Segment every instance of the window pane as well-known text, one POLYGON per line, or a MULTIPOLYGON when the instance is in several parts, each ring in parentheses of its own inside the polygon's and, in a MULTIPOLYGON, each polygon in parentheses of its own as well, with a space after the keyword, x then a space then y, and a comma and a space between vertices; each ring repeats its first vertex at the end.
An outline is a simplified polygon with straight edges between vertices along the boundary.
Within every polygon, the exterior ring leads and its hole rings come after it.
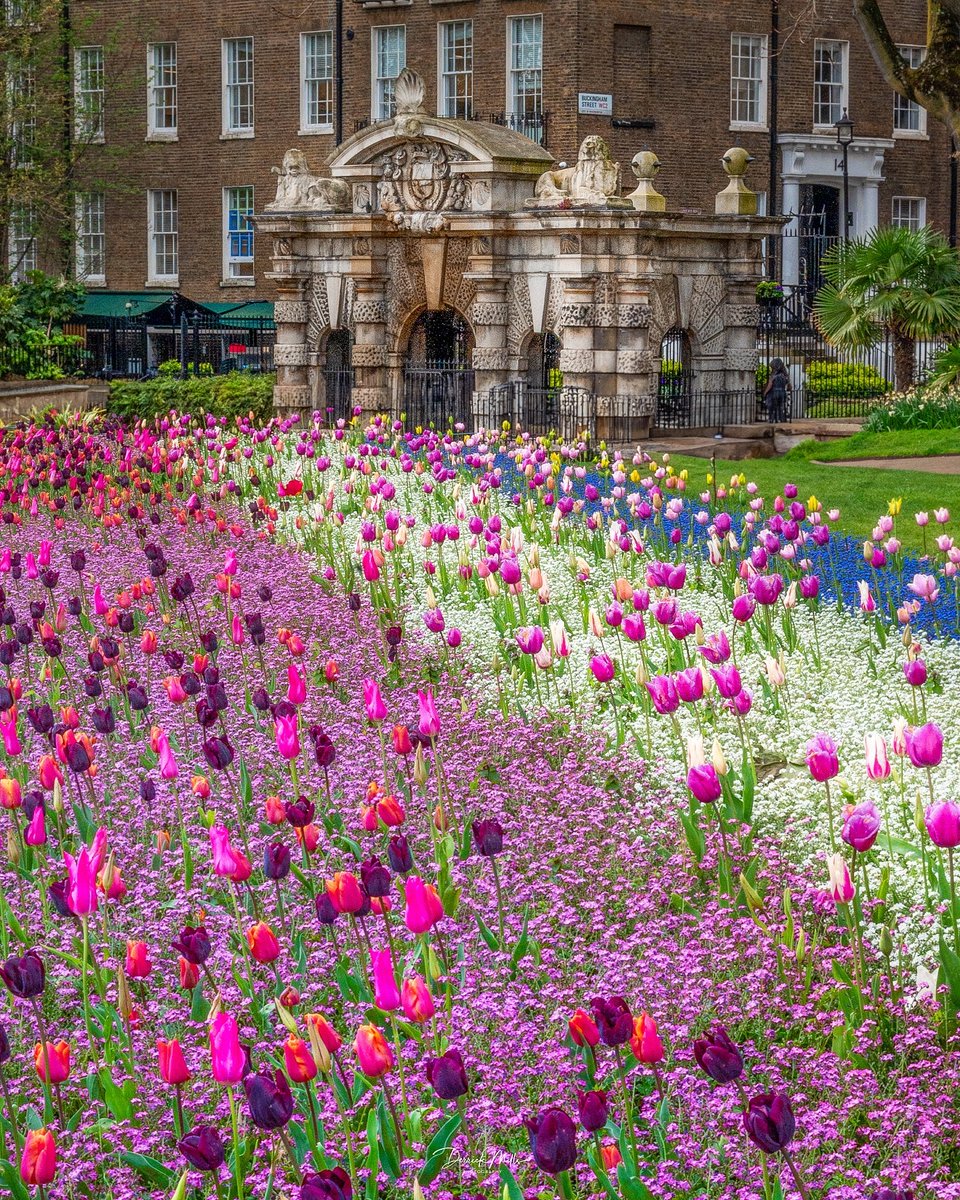
POLYGON ((78 136, 91 139, 101 139, 104 134, 104 69, 103 48, 98 46, 77 48, 75 65, 76 75, 75 83, 76 125, 78 136))
POLYGON ((11 209, 8 254, 8 264, 12 280, 16 282, 24 280, 28 273, 38 268, 36 229, 36 214, 32 207, 26 206, 18 206, 11 209))
POLYGON ((35 71, 29 66, 11 73, 9 87, 11 159, 12 166, 26 166, 32 162, 36 143, 37 119, 35 71))
POLYGON ((377 119, 392 118, 395 114, 394 80, 405 65, 405 26, 389 26, 375 28, 375 61, 374 114, 377 119))
POLYGON ((916 231, 924 226, 926 218, 926 200, 921 197, 893 197, 891 220, 894 226, 904 227, 916 231))
POLYGON ((529 116, 540 116, 542 112, 542 18, 538 16, 511 19, 510 78, 510 99, 512 115, 520 117, 529 116))
MULTIPOLYGON (((894 93, 894 128, 895 132, 922 133, 926 132, 926 119, 925 110, 918 104, 894 93)), ((924 48, 916 46, 898 46, 901 54, 911 68, 919 67, 923 63, 925 56, 924 48)))
POLYGON ((150 116, 150 126, 153 131, 177 131, 177 50, 176 43, 155 43, 151 47, 149 106, 150 116))
POLYGON ((178 273, 178 225, 177 194, 175 190, 151 191, 151 235, 152 275, 156 278, 175 278, 178 273))
POLYGON ((762 125, 765 119, 763 87, 765 39, 759 36, 734 34, 731 38, 731 123, 762 125))
POLYGON ((105 230, 104 215, 105 209, 103 193, 90 193, 78 196, 78 226, 76 252, 77 276, 82 279, 101 278, 105 277, 105 230))
POLYGON ((254 272, 254 232, 252 220, 254 208, 254 190, 251 185, 226 189, 226 278, 251 278, 254 272))
POLYGON ((473 37, 472 20, 443 23, 440 27, 441 38, 442 115, 450 117, 469 118, 472 112, 472 85, 473 37))
POLYGON ((331 125, 333 120, 333 67, 332 34, 328 32, 303 34, 303 124, 307 129, 331 125))
POLYGON ((836 124, 847 105, 844 82, 847 42, 819 40, 815 46, 814 81, 814 124, 821 126, 836 124))
POLYGON ((225 44, 225 104, 226 128, 228 132, 245 132, 254 130, 254 79, 253 38, 241 38, 227 40, 225 44))

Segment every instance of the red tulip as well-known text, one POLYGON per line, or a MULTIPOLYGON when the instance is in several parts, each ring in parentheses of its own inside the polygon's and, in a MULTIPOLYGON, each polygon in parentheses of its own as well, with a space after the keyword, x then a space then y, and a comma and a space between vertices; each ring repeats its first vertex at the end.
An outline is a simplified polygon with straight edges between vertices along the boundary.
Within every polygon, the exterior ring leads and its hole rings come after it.
POLYGON ((263 922, 258 922, 248 930, 246 936, 251 956, 256 961, 263 964, 275 961, 280 955, 280 945, 270 926, 263 922))
POLYGON ((311 1013, 305 1016, 306 1022, 314 1027, 323 1044, 330 1054, 335 1054, 342 1045, 342 1040, 337 1032, 326 1020, 321 1014, 311 1013))
POLYGON ((576 1045, 594 1047, 598 1045, 600 1038, 598 1027, 591 1017, 583 1009, 577 1009, 568 1022, 568 1026, 571 1037, 576 1045))
POLYGON ((424 979, 416 976, 404 981, 401 988, 401 1002, 404 1014, 407 1020, 416 1023, 423 1023, 429 1020, 434 1014, 435 1008, 432 996, 424 979))
POLYGON ((358 880, 351 872, 337 872, 331 880, 327 880, 326 885, 327 891, 335 910, 339 913, 358 913, 364 905, 364 897, 358 880))
POLYGON ((161 1079, 166 1083, 172 1085, 180 1085, 190 1080, 191 1074, 188 1068, 179 1043, 176 1038, 168 1042, 161 1040, 157 1041, 161 1079))
POLYGON ((374 1024, 362 1024, 358 1030, 354 1044, 361 1071, 371 1078, 378 1078, 391 1070, 394 1064, 393 1056, 389 1045, 380 1030, 374 1024))
POLYGON ((200 970, 199 966, 191 963, 185 958, 179 957, 179 969, 180 987, 184 990, 191 990, 198 984, 200 977, 200 970))
POLYGON ((42 1082, 48 1082, 46 1070, 47 1060, 49 1060, 50 1082, 54 1084, 62 1083, 69 1077, 70 1069, 70 1046, 65 1040, 56 1043, 46 1042, 46 1056, 43 1045, 39 1042, 35 1045, 34 1056, 34 1061, 37 1074, 42 1082))
POLYGON ((655 1065, 664 1059, 664 1049, 658 1034, 655 1021, 647 1013, 643 1013, 634 1019, 634 1033, 631 1039, 630 1044, 635 1057, 638 1061, 647 1065, 655 1065))
POLYGON ((318 1069, 308 1045, 300 1038, 292 1034, 287 1039, 284 1045, 284 1062, 287 1073, 292 1081, 296 1083, 306 1083, 316 1076, 318 1069))
POLYGON ((147 978, 152 970, 152 965, 149 960, 149 951, 147 945, 141 941, 128 940, 125 964, 125 972, 129 978, 147 978))

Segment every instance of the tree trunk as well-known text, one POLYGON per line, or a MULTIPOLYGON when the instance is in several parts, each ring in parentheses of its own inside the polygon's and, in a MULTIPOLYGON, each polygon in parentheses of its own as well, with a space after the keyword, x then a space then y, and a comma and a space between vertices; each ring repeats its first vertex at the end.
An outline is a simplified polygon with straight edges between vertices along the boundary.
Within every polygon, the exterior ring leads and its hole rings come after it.
POLYGON ((915 381, 915 368, 916 340, 904 334, 893 331, 895 385, 898 392, 904 391, 911 387, 915 381))

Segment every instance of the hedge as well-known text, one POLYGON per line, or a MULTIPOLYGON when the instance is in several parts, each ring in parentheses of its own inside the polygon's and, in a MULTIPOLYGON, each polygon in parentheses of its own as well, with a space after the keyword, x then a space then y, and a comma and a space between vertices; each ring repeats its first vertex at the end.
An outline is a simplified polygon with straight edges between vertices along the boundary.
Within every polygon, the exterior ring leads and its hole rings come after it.
POLYGON ((890 384, 875 368, 866 364, 836 362, 828 360, 811 361, 806 367, 806 388, 809 396, 819 398, 862 399, 883 396, 889 392, 890 384))
POLYGON ((205 413, 232 418, 251 415, 258 420, 268 419, 272 411, 274 376, 270 374, 254 375, 237 371, 218 376, 190 376, 185 379, 164 377, 143 381, 115 381, 111 383, 107 407, 109 413, 128 421, 150 419, 174 411, 198 416, 205 413))

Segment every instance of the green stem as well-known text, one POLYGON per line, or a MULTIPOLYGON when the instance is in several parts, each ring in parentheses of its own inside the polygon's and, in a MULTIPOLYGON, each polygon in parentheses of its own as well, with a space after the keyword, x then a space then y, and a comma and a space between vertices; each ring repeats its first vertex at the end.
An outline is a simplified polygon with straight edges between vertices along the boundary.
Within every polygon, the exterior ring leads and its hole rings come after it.
POLYGON ((232 1086, 229 1090, 229 1095, 232 1135, 233 1139, 234 1170, 236 1189, 236 1200, 244 1200, 244 1196, 238 1128, 238 1114, 236 1100, 232 1086))
POLYGON ((504 912, 502 890, 495 856, 491 855, 490 862, 494 880, 497 900, 498 927, 501 950, 506 951, 504 912))

